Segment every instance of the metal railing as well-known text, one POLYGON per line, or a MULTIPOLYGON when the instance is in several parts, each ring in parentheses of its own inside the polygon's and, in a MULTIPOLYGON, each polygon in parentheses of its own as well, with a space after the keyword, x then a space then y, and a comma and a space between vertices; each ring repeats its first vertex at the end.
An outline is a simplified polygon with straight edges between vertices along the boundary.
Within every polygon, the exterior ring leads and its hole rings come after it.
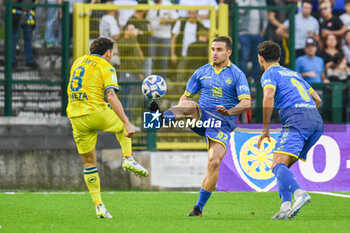
POLYGON ((0 80, 0 84, 5 85, 5 112, 4 110, 5 116, 12 116, 13 114, 12 108, 13 86, 14 84, 35 85, 61 85, 61 115, 66 116, 67 98, 66 88, 68 83, 69 77, 69 2, 63 2, 63 4, 34 4, 14 3, 11 1, 6 1, 5 18, 5 81, 0 80), (61 60, 62 62, 61 67, 62 73, 62 77, 61 81, 39 80, 13 80, 12 77, 13 72, 12 67, 12 52, 13 40, 12 35, 13 33, 12 16, 13 18, 12 11, 16 7, 38 7, 47 8, 51 7, 62 8, 62 49, 61 60))
MULTIPOLYGON (((17 84, 28 85, 60 85, 61 89, 61 115, 66 115, 67 97, 66 89, 69 78, 69 34, 68 30, 69 26, 69 5, 66 1, 62 5, 56 4, 15 4, 10 1, 6 1, 5 48, 5 81, 0 80, 0 85, 5 85, 5 116, 13 116, 12 106, 13 100, 12 86, 17 84), (13 80, 11 63, 12 59, 12 11, 13 7, 52 7, 59 7, 63 9, 62 28, 62 77, 60 81, 40 80, 13 80)), ((166 140, 174 137, 173 132, 168 132, 149 130, 142 130, 137 134, 133 145, 135 149, 162 150, 178 148, 181 149, 205 149, 205 142, 198 143, 195 134, 186 131, 180 132, 176 132, 179 137, 183 137, 182 141, 174 141, 170 143, 166 140), (188 137, 194 138, 194 141, 187 140, 188 137)), ((347 121, 343 117, 344 105, 343 101, 344 89, 350 86, 345 83, 332 83, 330 84, 312 84, 313 88, 324 96, 324 105, 320 108, 321 113, 328 116, 331 123, 341 123, 347 121)), ((294 19, 295 5, 290 5, 286 7, 259 7, 258 9, 273 10, 287 10, 291 13, 289 18, 290 22, 290 67, 293 68, 295 63, 294 42, 294 19)), ((263 92, 260 85, 255 83, 250 85, 255 104, 253 110, 254 117, 253 123, 262 123, 262 102, 263 92)), ((239 9, 257 9, 256 7, 239 7, 236 3, 233 7, 234 15, 233 30, 233 59, 234 63, 238 64, 238 14, 236 14, 239 9)), ((86 52, 88 40, 87 28, 87 24, 79 29, 85 32, 78 35, 86 35, 85 42, 77 41, 74 47, 75 56, 80 55, 86 52)), ((81 21, 87 19, 90 9, 106 9, 106 6, 88 5, 87 9, 81 5, 77 5, 87 14, 79 14, 75 12, 75 18, 81 21)), ((169 84, 169 89, 180 90, 182 94, 186 85, 174 82, 169 84)), ((166 94, 167 101, 171 103, 180 98, 180 92, 166 94)), ((136 83, 120 82, 121 88, 126 85, 133 85, 137 88, 141 87, 141 82, 136 83)), ((146 106, 137 110, 141 113, 147 110, 146 106)), ((211 28, 210 32, 212 36, 218 32, 211 28)), ((139 6, 134 9, 144 9, 139 6)), ((141 92, 139 97, 143 98, 141 92)), ((161 107, 163 109, 171 106, 161 107)), ((165 101, 162 98, 159 102, 165 101)), ((219 13, 219 18, 223 16, 219 13)), ((74 27, 78 27, 77 22, 74 27)), ((139 122, 142 129, 142 123, 139 122)), ((146 9, 150 9, 148 5, 146 9)))

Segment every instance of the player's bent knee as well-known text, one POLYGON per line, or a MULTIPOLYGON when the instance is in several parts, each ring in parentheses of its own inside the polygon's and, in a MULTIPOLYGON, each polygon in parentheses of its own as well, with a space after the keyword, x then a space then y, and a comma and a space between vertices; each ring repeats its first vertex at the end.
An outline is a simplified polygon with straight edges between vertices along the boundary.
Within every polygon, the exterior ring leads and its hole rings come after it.
POLYGON ((80 155, 82 156, 83 163, 85 168, 96 166, 97 163, 96 158, 96 154, 93 153, 93 151, 85 154, 80 155))
POLYGON ((215 170, 219 168, 220 164, 220 162, 221 162, 219 158, 214 158, 216 159, 210 159, 208 162, 208 169, 211 170, 215 170))
POLYGON ((290 163, 293 159, 294 161, 294 158, 286 154, 278 153, 274 153, 273 158, 273 162, 271 166, 271 170, 273 170, 273 169, 277 164, 282 163, 286 165, 288 168, 290 163))

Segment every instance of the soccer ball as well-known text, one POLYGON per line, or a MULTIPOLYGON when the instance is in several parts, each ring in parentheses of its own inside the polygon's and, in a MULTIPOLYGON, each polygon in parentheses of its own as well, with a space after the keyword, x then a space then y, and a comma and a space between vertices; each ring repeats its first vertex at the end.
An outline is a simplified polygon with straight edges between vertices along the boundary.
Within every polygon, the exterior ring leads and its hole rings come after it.
POLYGON ((143 80, 142 87, 142 92, 145 96, 146 98, 153 99, 158 99, 164 96, 166 92, 167 88, 166 82, 165 81, 161 76, 157 75, 150 75, 143 80))

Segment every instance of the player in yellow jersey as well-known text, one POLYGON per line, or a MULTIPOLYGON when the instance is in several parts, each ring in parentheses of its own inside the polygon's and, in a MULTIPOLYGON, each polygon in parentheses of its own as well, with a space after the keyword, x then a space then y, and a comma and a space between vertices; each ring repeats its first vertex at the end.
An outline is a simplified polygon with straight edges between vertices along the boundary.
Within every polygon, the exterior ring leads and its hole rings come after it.
POLYGON ((96 164, 96 151, 95 147, 97 139, 97 131, 115 132, 122 149, 124 158, 122 166, 124 170, 132 171, 139 176, 148 176, 148 171, 135 161, 132 156, 132 144, 131 139, 135 133, 115 92, 119 90, 115 68, 110 63, 112 56, 113 42, 105 38, 100 38, 93 41, 90 48, 91 55, 85 55, 76 59, 71 68, 70 79, 67 90, 69 101, 68 100, 67 114, 71 121, 73 132, 73 136, 80 155, 81 153, 84 166, 84 178, 93 200, 96 209, 96 213, 99 218, 113 218, 106 209, 102 201, 100 193, 100 181, 96 164), (109 105, 104 100, 105 92, 109 105))

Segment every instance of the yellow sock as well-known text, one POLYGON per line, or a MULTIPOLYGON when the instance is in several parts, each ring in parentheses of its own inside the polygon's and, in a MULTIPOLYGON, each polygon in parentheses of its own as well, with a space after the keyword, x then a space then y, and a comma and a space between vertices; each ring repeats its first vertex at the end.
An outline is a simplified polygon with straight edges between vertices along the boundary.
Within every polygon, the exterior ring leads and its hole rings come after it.
POLYGON ((102 203, 102 201, 100 193, 100 180, 98 172, 97 167, 91 167, 89 168, 85 168, 84 171, 84 179, 91 195, 91 196, 95 206, 102 203))
POLYGON ((124 157, 132 156, 132 143, 131 138, 127 137, 124 135, 125 129, 123 131, 116 134, 116 136, 121 146, 121 147, 123 154, 124 157))

